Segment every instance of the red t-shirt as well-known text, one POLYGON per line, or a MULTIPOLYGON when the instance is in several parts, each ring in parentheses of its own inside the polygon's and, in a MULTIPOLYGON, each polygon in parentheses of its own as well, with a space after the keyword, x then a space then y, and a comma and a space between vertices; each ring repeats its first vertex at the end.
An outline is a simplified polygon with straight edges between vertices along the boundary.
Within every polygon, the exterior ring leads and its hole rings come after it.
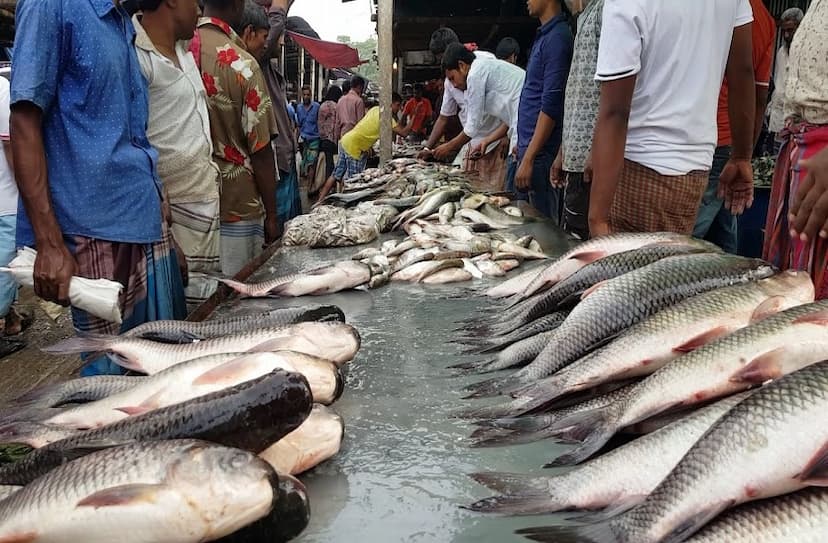
MULTIPOLYGON (((752 29, 753 49, 753 59, 756 83, 757 86, 769 86, 771 74, 776 34, 776 23, 761 0, 750 0, 754 18, 752 29)), ((726 80, 722 87, 719 99, 717 118, 718 128, 718 146, 732 145, 732 138, 728 107, 728 89, 726 80)))
POLYGON ((424 125, 427 120, 431 119, 433 112, 431 104, 427 98, 423 98, 419 100, 415 98, 411 98, 405 105, 403 112, 410 120, 413 133, 422 134, 424 131, 424 125))

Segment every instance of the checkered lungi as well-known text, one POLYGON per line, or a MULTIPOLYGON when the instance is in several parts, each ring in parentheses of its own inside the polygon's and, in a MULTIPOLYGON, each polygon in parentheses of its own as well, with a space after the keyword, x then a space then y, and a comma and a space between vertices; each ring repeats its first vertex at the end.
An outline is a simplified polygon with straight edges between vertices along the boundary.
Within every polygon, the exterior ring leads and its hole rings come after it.
POLYGON ((362 173, 367 168, 367 155, 363 154, 361 157, 356 159, 352 157, 345 151, 340 142, 339 149, 339 157, 333 173, 334 179, 339 182, 345 181, 362 173))
POLYGON ((709 171, 694 171, 685 175, 673 176, 662 175, 651 169, 629 160, 625 160, 610 212, 609 223, 611 232, 659 232, 664 231, 688 234, 692 234, 702 197, 708 182, 709 171))

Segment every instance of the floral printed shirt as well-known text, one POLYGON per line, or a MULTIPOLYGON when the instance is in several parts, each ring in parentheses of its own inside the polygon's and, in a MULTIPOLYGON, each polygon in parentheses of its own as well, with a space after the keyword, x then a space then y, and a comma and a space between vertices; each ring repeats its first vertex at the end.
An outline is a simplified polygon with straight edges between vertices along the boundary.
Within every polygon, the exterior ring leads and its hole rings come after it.
POLYGON ((251 156, 269 144, 278 133, 271 100, 259 64, 245 49, 242 41, 226 22, 216 18, 201 18, 196 35, 190 46, 200 68, 205 89, 207 94, 215 161, 219 166, 221 178, 221 219, 225 222, 254 219, 263 216, 263 206, 254 180, 251 156))

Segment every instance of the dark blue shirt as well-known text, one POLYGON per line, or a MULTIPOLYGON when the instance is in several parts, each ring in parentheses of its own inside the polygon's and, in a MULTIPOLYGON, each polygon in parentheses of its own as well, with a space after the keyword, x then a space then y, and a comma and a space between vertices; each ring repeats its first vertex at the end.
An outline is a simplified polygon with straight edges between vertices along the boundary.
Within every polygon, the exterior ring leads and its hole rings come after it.
POLYGON ((306 141, 312 141, 320 139, 318 124, 318 117, 320 108, 320 104, 313 101, 308 109, 304 103, 299 103, 296 108, 297 118, 301 137, 306 141))
POLYGON ((531 142, 540 113, 545 113, 555 121, 554 131, 543 147, 543 151, 554 156, 561 145, 565 89, 573 52, 573 37, 565 16, 560 14, 542 26, 539 30, 531 51, 524 85, 521 95, 518 122, 518 157, 522 158, 531 142))
MULTIPOLYGON (((26 0, 18 4, 15 49, 17 53, 12 68, 11 103, 31 102, 43 111, 42 129, 46 154, 51 199, 56 217, 65 236, 81 236, 116 242, 145 243, 159 241, 161 236, 160 182, 156 173, 157 155, 146 137, 148 117, 148 94, 133 45, 136 32, 127 13, 109 0, 26 0)), ((18 216, 18 245, 33 245, 35 240, 30 223, 21 205, 18 216)))

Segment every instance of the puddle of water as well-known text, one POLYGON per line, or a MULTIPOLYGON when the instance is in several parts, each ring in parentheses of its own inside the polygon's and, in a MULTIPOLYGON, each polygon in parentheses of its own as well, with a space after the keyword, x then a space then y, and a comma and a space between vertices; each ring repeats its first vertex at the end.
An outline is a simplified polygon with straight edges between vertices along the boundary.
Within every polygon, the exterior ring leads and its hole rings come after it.
MULTIPOLYGON (((459 391, 474 378, 456 378, 447 367, 464 359, 461 346, 448 343, 454 336, 455 321, 491 306, 489 302, 464 286, 442 287, 394 284, 372 292, 352 292, 311 299, 287 300, 245 300, 220 309, 221 315, 255 312, 266 308, 328 303, 339 305, 363 337, 362 347, 355 361, 348 367, 346 393, 333 407, 345 420, 346 432, 343 448, 336 457, 301 478, 308 486, 312 510, 310 525, 299 541, 319 543, 341 542, 380 543, 405 542, 501 542, 526 541, 512 533, 517 528, 560 522, 560 517, 501 518, 481 516, 458 507, 492 494, 466 475, 476 471, 503 471, 550 474, 539 466, 560 453, 561 447, 549 442, 494 449, 469 449, 464 441, 473 428, 468 422, 451 419, 450 413, 468 404, 459 391)), ((279 255, 261 271, 266 274, 283 273, 344 258, 356 251, 349 249, 311 251, 293 249, 279 255)))

